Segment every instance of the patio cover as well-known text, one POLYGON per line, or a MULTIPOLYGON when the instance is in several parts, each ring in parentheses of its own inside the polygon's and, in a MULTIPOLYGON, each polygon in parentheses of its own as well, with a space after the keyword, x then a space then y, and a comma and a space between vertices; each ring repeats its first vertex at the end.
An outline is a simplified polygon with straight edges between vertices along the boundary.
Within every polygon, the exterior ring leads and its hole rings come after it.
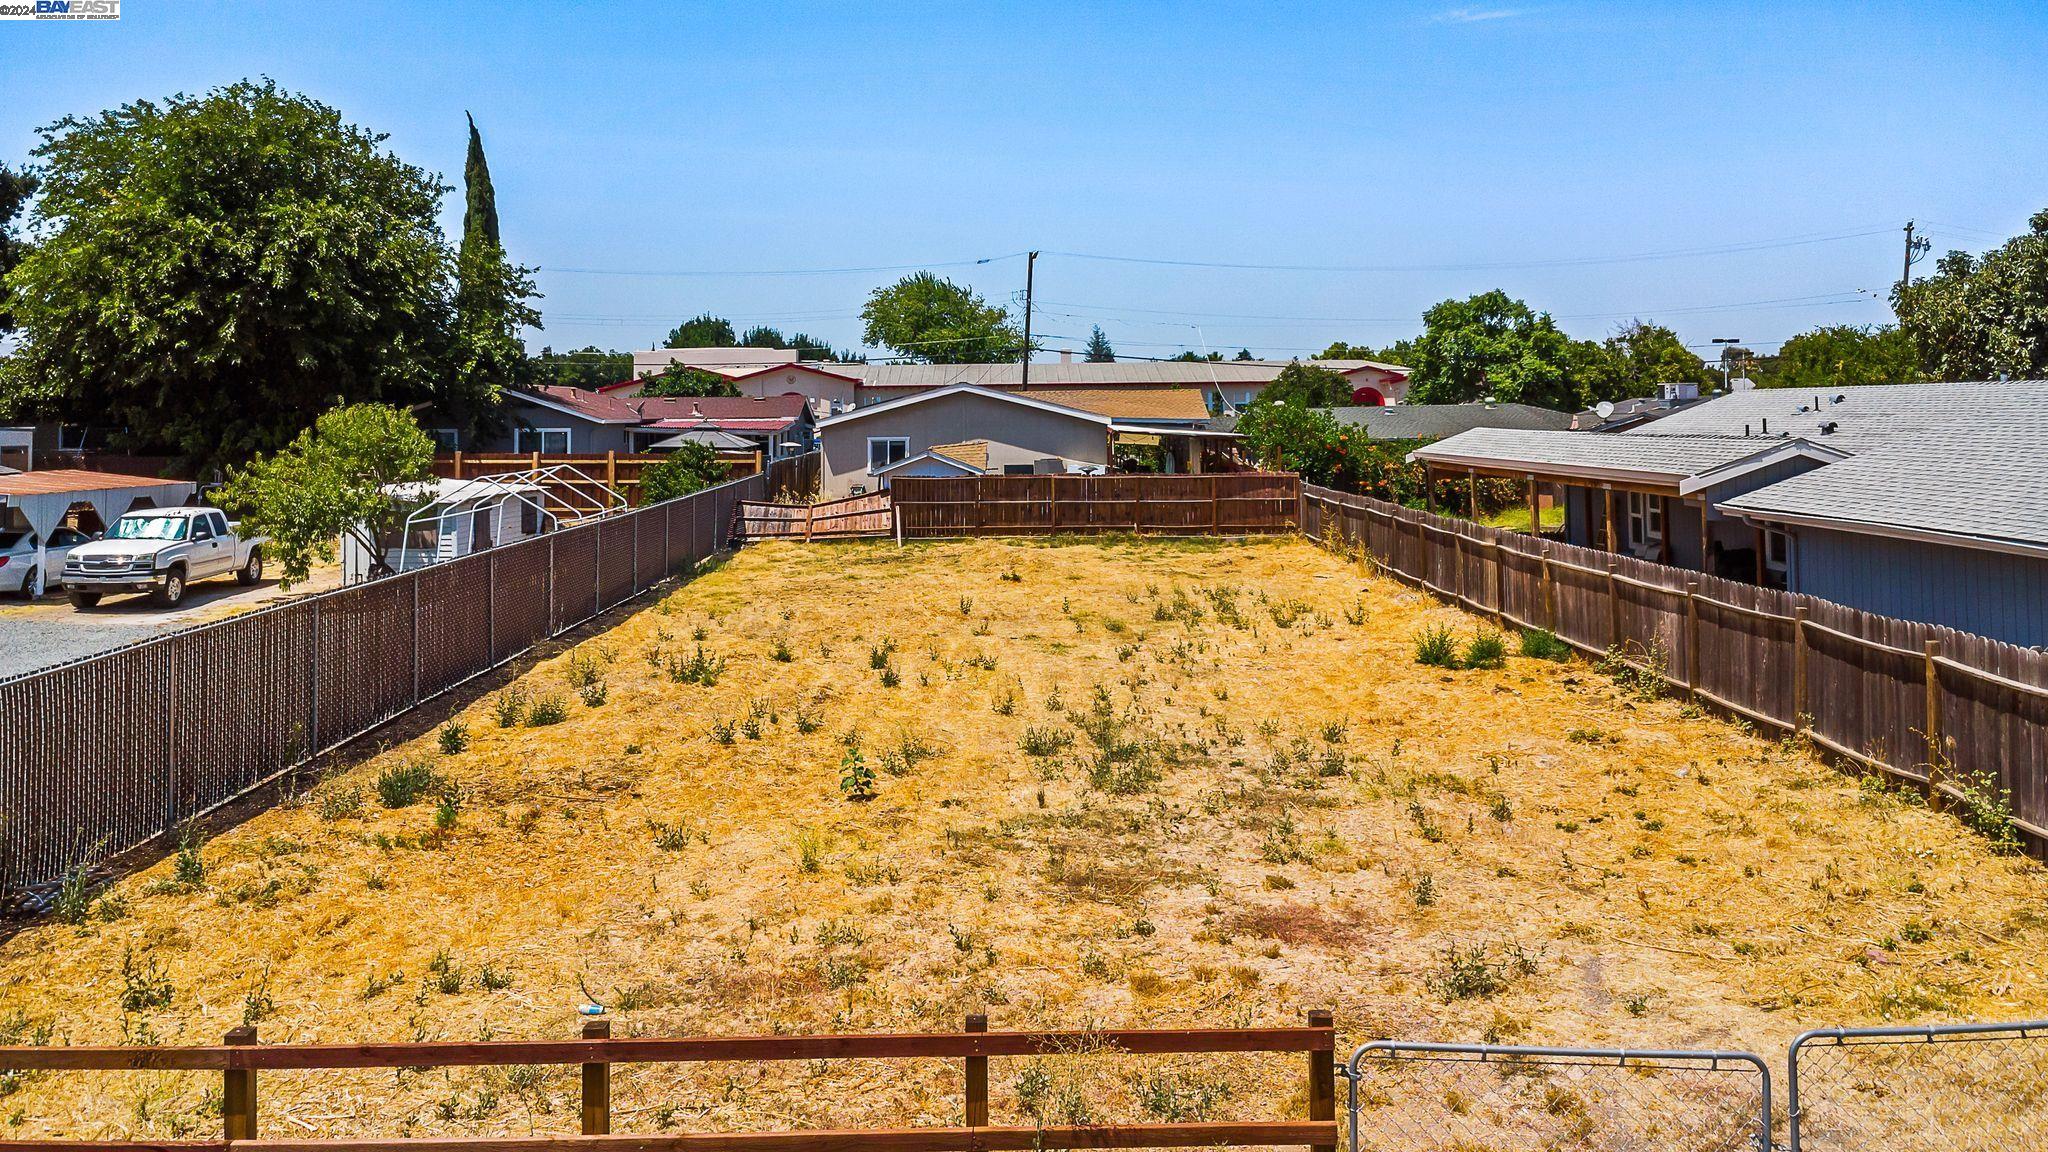
POLYGON ((88 503, 108 526, 132 508, 138 500, 148 499, 155 507, 184 505, 197 490, 193 482, 75 469, 54 469, 0 475, 0 509, 19 509, 38 540, 37 564, 39 581, 47 570, 45 542, 75 504, 88 503))

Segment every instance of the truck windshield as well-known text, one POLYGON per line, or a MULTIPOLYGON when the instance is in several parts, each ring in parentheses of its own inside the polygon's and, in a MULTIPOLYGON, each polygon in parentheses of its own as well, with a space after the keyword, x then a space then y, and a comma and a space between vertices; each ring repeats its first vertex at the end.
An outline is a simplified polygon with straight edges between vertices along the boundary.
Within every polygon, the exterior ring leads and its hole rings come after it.
POLYGON ((184 517, 162 516, 125 516, 117 520, 108 536, 114 539, 157 540, 181 540, 185 538, 189 521, 184 517))

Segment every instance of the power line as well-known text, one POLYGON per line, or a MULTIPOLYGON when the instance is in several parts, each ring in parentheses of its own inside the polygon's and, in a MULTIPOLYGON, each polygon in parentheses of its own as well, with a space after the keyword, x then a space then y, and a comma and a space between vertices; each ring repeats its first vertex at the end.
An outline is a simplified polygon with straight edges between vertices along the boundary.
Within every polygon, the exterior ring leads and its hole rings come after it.
POLYGON ((1768 240, 1605 256, 1555 258, 1534 260, 1430 264, 1348 265, 1274 264, 1143 257, 1055 250, 1046 254, 1095 261, 1233 270, 1292 271, 1330 273, 1394 273, 1476 271, 1589 266, 1735 254, 1824 243, 1888 234, 1894 230, 1890 225, 1845 232, 1812 234, 1768 240))
POLYGON ((866 274, 984 265, 1021 257, 1026 253, 1018 252, 995 257, 883 266, 758 270, 697 270, 613 269, 541 265, 539 271, 555 273, 635 277, 785 277, 866 274))

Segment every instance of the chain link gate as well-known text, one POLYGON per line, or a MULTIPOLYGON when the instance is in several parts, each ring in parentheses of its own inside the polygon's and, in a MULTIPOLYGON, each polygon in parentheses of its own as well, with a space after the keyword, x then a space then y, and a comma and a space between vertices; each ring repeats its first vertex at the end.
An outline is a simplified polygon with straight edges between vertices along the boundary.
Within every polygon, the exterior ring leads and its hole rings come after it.
POLYGON ((1824 1152, 1907 1147, 1935 1152, 2017 1152, 2048 1147, 2048 1020, 2021 1023, 1950 1025, 1820 1030, 1804 1033, 1789 1045, 1790 1149, 1824 1152))
POLYGON ((1760 1057, 1746 1052, 1646 1051, 1379 1041, 1363 1045, 1339 1071, 1349 1083, 1349 1152, 1504 1152, 1565 1147, 1666 1152, 1770 1152, 1770 1070, 1760 1057))

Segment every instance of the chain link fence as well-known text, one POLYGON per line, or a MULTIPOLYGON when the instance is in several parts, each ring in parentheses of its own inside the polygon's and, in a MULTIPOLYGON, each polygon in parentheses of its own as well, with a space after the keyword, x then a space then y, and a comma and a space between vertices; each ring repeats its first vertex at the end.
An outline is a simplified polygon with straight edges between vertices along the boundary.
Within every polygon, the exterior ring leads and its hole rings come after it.
POLYGON ((1378 1041, 1361 1047, 1341 1070, 1349 1084, 1349 1135, 1351 1152, 1535 1152, 1563 1148, 1645 1152, 1767 1152, 1770 1148, 1770 1073, 1762 1058, 1743 1052, 1643 1051, 1378 1041))
POLYGON ((1930 1152, 2019 1152, 2048 1148, 2048 1020, 2024 1023, 1820 1030, 1801 1035, 1790 1045, 1788 1102, 1791 1150, 1817 1152, 1910 1148, 1930 1152))

